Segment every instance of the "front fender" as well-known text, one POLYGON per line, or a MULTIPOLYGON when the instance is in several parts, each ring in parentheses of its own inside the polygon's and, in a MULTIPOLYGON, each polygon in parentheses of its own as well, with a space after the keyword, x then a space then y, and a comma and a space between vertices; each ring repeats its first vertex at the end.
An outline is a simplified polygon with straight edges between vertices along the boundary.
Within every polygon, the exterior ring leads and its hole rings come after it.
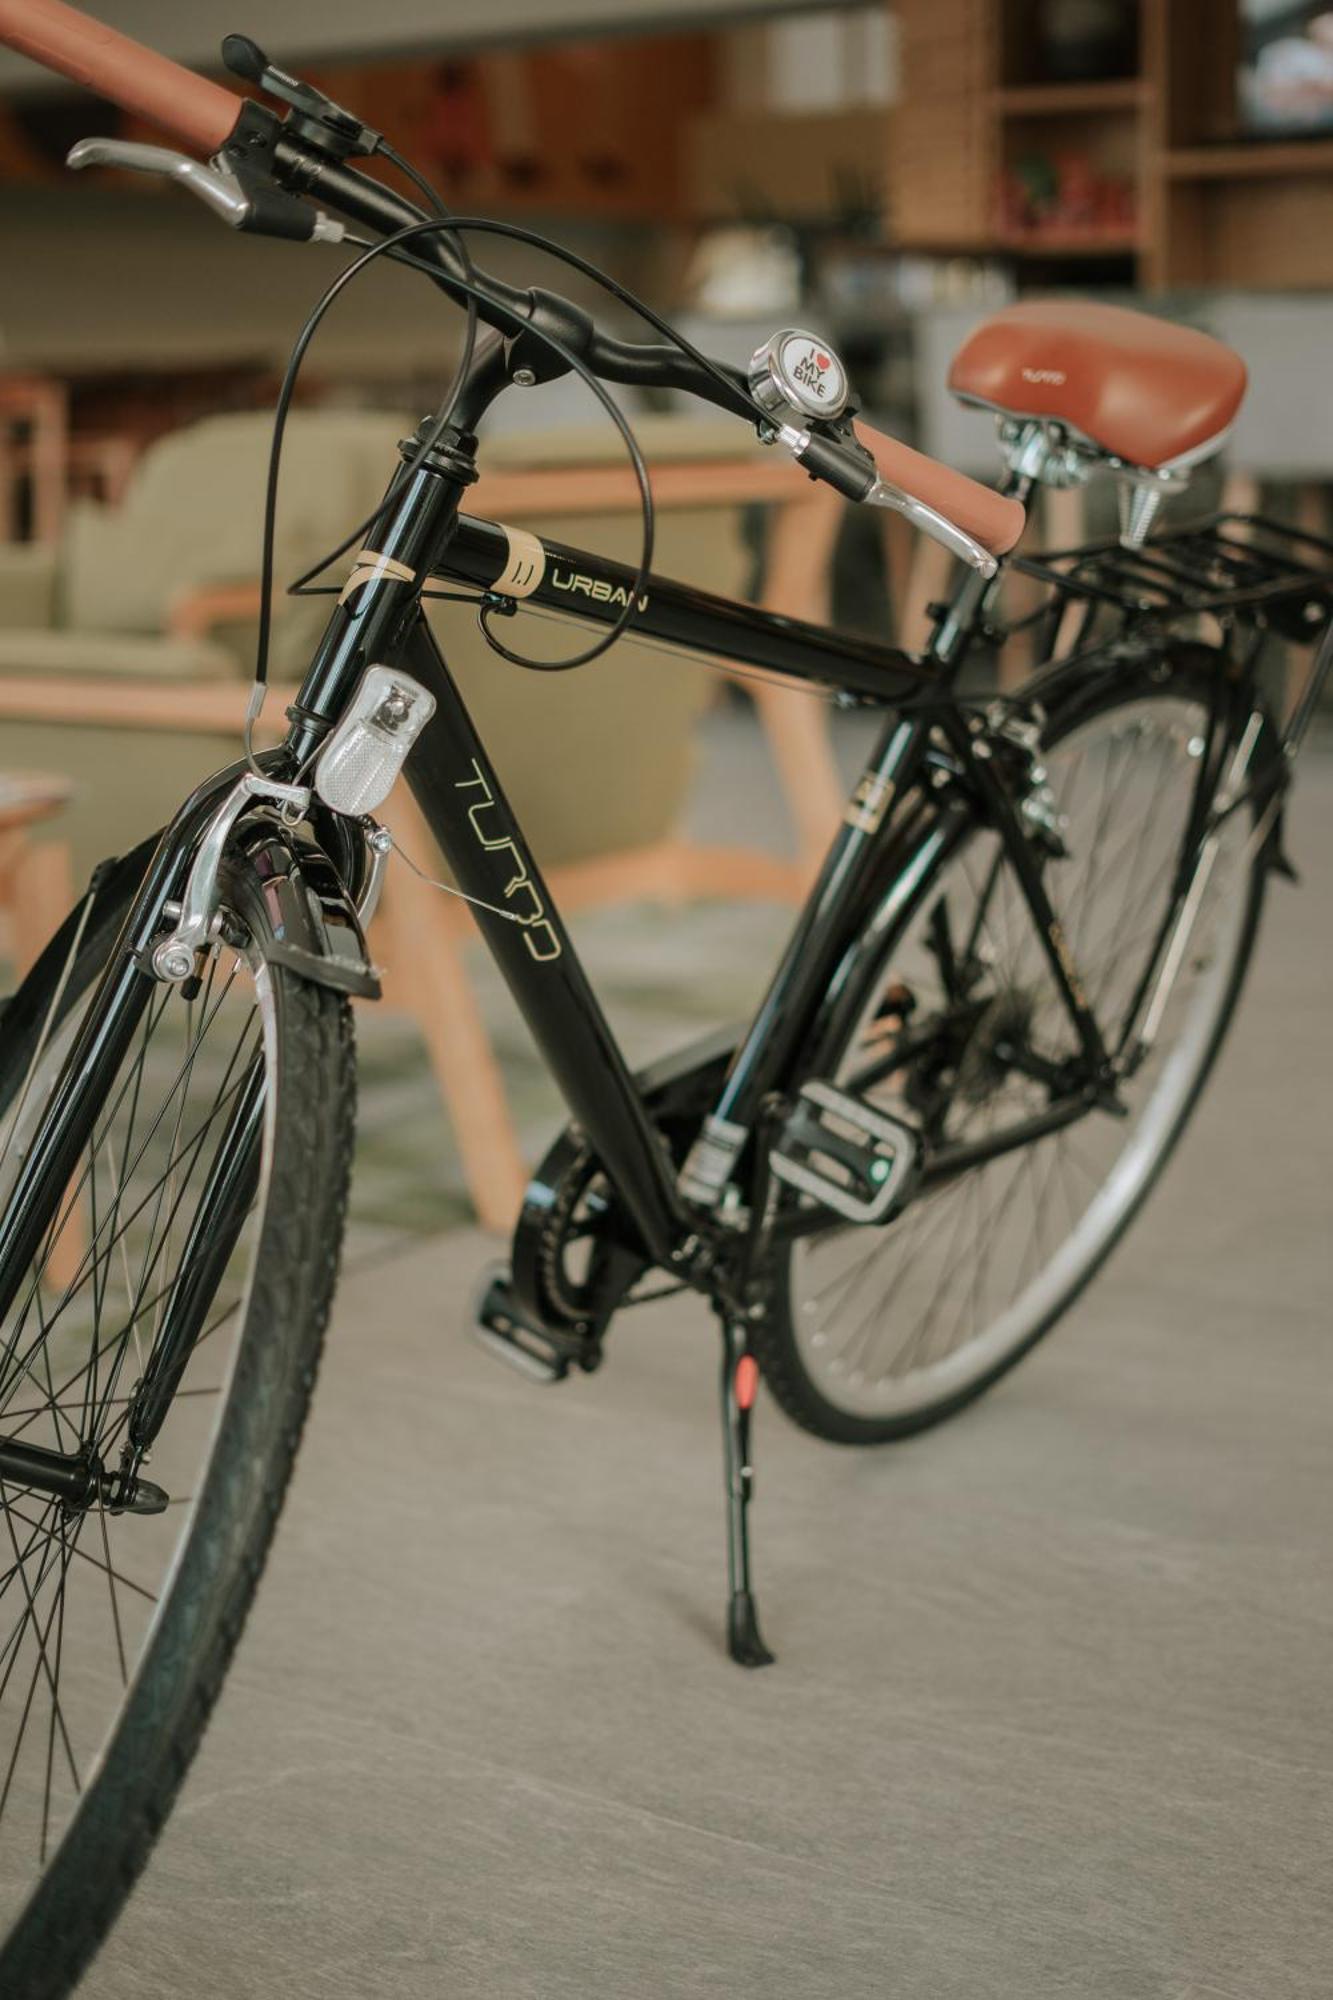
POLYGON ((258 908, 246 910, 247 920, 264 923, 266 956, 316 984, 357 997, 380 998, 381 985, 369 954, 357 910, 341 876, 306 822, 292 828, 258 815, 238 828, 233 854, 244 856, 258 908))
MULTIPOLYGON (((314 823, 288 827, 259 812, 236 828, 228 853, 251 856, 256 892, 250 914, 264 924, 269 955, 304 977, 335 990, 369 998, 380 997, 380 982, 369 957, 355 902, 364 847, 354 826, 320 810, 314 823)), ((163 905, 179 895, 208 822, 248 766, 239 761, 199 785, 169 826, 123 856, 107 859, 94 870, 87 893, 97 902, 131 893, 134 898, 124 934, 128 950, 146 969, 153 942, 163 929, 163 905)), ((3 1007, 6 1032, 22 1032, 66 960, 74 938, 90 918, 82 897, 55 933, 27 977, 3 1007)), ((278 776, 282 770, 280 752, 260 752, 260 764, 278 776)))

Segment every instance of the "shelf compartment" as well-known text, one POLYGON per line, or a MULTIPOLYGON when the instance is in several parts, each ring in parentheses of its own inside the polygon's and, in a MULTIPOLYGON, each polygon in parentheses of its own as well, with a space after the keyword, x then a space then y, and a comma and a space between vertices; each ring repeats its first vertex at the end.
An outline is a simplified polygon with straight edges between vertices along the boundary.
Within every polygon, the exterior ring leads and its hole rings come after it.
POLYGON ((1283 290, 1327 289, 1333 282, 1333 182, 1322 177, 1287 173, 1262 176, 1182 178, 1167 182, 1162 210, 1162 275, 1171 285, 1283 290))
POLYGON ((999 233, 994 240, 996 249, 1006 255, 1076 259, 1136 255, 1141 247, 1141 234, 1137 229, 1112 230, 1053 229, 1012 230, 999 233))
POLYGON ((1047 83, 1002 87, 992 93, 992 106, 1003 116, 1041 117, 1137 111, 1147 99, 1148 85, 1141 77, 1072 83, 1047 83))
POLYGON ((1291 177, 1333 173, 1333 137, 1297 142, 1256 142, 1176 149, 1164 155, 1167 177, 1177 180, 1243 180, 1281 176, 1291 177))

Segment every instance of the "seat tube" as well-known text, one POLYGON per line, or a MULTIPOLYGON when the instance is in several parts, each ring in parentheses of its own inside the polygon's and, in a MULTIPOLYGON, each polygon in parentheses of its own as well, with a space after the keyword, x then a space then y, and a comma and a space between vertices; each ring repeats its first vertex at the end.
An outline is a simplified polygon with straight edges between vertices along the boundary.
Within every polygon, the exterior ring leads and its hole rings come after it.
POLYGON ((733 1063, 709 1126, 723 1126, 737 1150, 759 1115, 766 1093, 781 1086, 806 1038, 847 945, 866 917, 871 886, 883 868, 884 830, 918 766, 929 731, 929 723, 915 717, 889 724, 882 734, 857 785, 809 899, 802 912, 761 1006, 733 1063))

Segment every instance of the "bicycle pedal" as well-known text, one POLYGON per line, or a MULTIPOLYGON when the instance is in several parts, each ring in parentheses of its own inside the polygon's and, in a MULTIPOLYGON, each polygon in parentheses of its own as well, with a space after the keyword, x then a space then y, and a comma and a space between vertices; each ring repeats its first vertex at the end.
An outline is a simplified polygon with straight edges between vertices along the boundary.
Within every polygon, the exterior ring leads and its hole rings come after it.
POLYGON ((915 1171, 919 1150, 916 1134, 908 1126, 820 1079, 802 1085, 795 1105, 768 1160, 774 1176, 852 1223, 882 1222, 904 1198, 915 1171))
POLYGON ((476 1300, 471 1329, 478 1342, 489 1352, 531 1380, 549 1384, 564 1380, 572 1363, 581 1360, 582 1343, 562 1337, 535 1319, 515 1298, 509 1269, 497 1265, 484 1275, 476 1300))

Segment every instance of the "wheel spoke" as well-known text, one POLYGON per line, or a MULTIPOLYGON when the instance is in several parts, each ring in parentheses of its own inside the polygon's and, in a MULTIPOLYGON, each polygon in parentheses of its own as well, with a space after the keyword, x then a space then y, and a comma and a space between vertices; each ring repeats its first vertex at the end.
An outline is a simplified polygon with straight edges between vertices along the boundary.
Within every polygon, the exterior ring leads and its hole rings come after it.
POLYGON ((101 1539, 105 1558, 104 1562, 117 1654, 122 1686, 128 1687, 129 1676, 123 1629, 116 1587, 117 1577, 112 1563, 104 1502, 99 1491, 97 1503, 101 1539))
MULTIPOLYGON (((791 1318, 803 1367, 826 1399, 854 1416, 892 1418, 948 1402, 968 1379, 981 1382, 1050 1321, 1150 1185, 1151 1163, 1179 1122, 1158 1103, 1188 1105, 1189 1080, 1205 1058, 1240 936, 1245 842, 1242 830, 1210 882, 1211 935, 1178 981, 1150 1058, 1119 1080, 1127 1115, 1117 1120, 1092 1107, 1083 1119, 983 1159, 959 1180, 926 1185, 899 1220, 857 1242, 849 1229, 789 1238, 791 1318), (1171 1047, 1184 1042, 1185 1064, 1166 1060, 1171 1047)), ((864 1044, 885 1003, 869 992, 833 1081, 925 1131, 928 1152, 946 1146, 996 1143, 1059 1097, 1059 1072, 1080 1050, 1025 896, 1002 845, 988 832, 957 848, 885 952, 879 993, 903 983, 914 995, 913 1021, 900 1046, 864 1044)), ((1206 703, 1170 689, 1124 696, 1042 750, 1068 853, 1045 864, 1048 889, 1094 1013, 1113 1049, 1162 938, 1182 872, 1201 766, 1188 743, 1207 734, 1206 703)))
MULTIPOLYGON (((9 1510, 6 1506, 4 1513, 20 1581, 24 1590, 29 1628, 36 1636, 38 1656, 24 1709, 24 1719, 7 1774, 4 1792, 0 1797, 0 1819, 3 1814, 39 1672, 45 1677, 50 1697, 53 1733, 58 1728, 76 1791, 81 1788, 59 1698, 59 1647, 57 1643, 54 1669, 48 1648, 51 1626, 59 1612, 63 1634, 64 1585, 69 1561, 69 1546, 65 1522, 58 1513, 58 1557, 53 1550, 52 1563, 59 1563, 60 1579, 46 1626, 40 1629, 36 1601, 48 1572, 44 1569, 35 1591, 30 1589, 9 1510)), ((41 1859, 45 1859, 50 1803, 51 1763, 48 1759, 43 1811, 41 1859)))
MULTIPOLYGON (((17 1481, 0 1483, 0 1608, 0 1879, 6 1899, 37 1878, 57 1853, 67 1820, 103 1762, 118 1718, 133 1695, 136 1667, 191 1525, 219 1429, 214 1416, 230 1374, 229 1351, 242 1322, 243 1267, 258 1241, 253 1200, 199 1306, 199 1329, 155 1449, 154 1479, 167 1488, 164 1514, 117 1506, 119 1484, 139 1471, 128 1430, 142 1384, 171 1320, 187 1244, 207 1255, 210 1218, 201 1211, 214 1159, 258 1063, 267 1064, 271 1019, 250 956, 218 950, 208 954, 194 998, 168 986, 152 994, 93 1116, 82 1150, 0 1334, 0 1435, 86 1458, 90 1474, 82 1497, 57 1497, 17 1481), (196 1367, 197 1350, 210 1340, 209 1358, 196 1367)), ((63 1017, 54 1002, 23 1076, 9 1077, 0 1046, 0 1123, 26 1147, 42 1118, 117 929, 100 920, 99 959, 82 962, 63 1017)), ((0 1941, 16 1909, 0 1908, 0 1941)))
MULTIPOLYGON (((98 1249, 91 1244, 82 1268, 87 1269, 87 1256, 110 1257, 119 1236, 128 1231, 152 1202, 164 1180, 168 1179, 177 1163, 174 1159, 121 1221, 115 1233, 98 1249)), ((192 1132, 184 1147, 185 1154, 202 1146, 215 1122, 244 1087, 244 1076, 230 1086, 224 1096, 220 1097, 199 1127, 192 1132)), ((30 1373, 29 1362, 40 1340, 40 1336, 20 1359, 18 1364, 20 1371, 30 1373)), ((6 1393, 12 1397, 13 1387, 6 1384, 0 1373, 0 1412, 5 1407, 6 1393)), ((71 1284, 60 1303, 57 1313, 67 1307, 77 1286, 77 1280, 71 1284)), ((94 1350, 93 1362, 109 1347, 116 1345, 114 1341, 94 1350)), ((107 1228, 112 1218, 108 1216, 101 1227, 107 1228)))

